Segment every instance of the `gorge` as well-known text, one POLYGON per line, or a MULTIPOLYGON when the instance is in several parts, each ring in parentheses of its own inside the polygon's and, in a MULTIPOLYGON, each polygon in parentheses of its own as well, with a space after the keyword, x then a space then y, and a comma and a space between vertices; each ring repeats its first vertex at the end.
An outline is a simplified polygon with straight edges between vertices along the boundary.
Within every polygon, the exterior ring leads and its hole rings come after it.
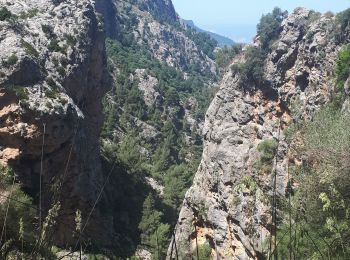
POLYGON ((177 14, 171 0, 84 0, 75 2, 66 0, 20 0, 14 1, 0 0, 0 166, 0 221, 2 228, 0 240, 0 259, 303 259, 348 259, 350 255, 349 157, 350 139, 347 128, 349 122, 350 30, 350 8, 338 14, 328 13, 323 14, 300 7, 289 14, 277 8, 262 17, 257 27, 258 32, 252 43, 220 47, 210 35, 195 30, 177 14))

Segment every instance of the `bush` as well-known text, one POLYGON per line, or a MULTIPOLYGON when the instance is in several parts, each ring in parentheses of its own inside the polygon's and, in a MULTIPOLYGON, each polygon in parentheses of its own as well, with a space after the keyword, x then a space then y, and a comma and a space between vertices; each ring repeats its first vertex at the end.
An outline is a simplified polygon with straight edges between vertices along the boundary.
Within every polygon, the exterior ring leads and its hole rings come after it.
POLYGON ((271 163, 277 151, 278 146, 278 142, 274 139, 268 139, 259 143, 257 149, 260 153, 260 160, 264 163, 271 163))
POLYGON ((20 247, 26 253, 31 252, 32 248, 32 241, 35 241, 35 228, 33 223, 35 223, 35 213, 36 211, 32 203, 32 199, 23 192, 18 184, 13 184, 13 174, 10 169, 1 167, 0 172, 0 187, 2 191, 2 194, 6 194, 9 198, 2 197, 3 201, 0 205, 0 222, 3 223, 6 215, 6 228, 7 240, 3 241, 7 246, 2 246, 0 253, 0 259, 9 259, 8 254, 15 249, 17 252, 20 247))
MULTIPOLYGON (((350 133, 348 129, 350 122, 350 115, 336 108, 331 104, 321 109, 315 116, 312 121, 304 125, 296 138, 302 137, 302 144, 294 150, 305 157, 303 166, 295 167, 291 174, 297 183, 292 202, 284 210, 285 217, 291 213, 293 225, 292 226, 293 240, 298 242, 297 259, 322 259, 329 255, 333 259, 350 259, 350 199, 349 195, 350 177, 350 157, 349 153, 350 147, 350 133)), ((290 241, 289 236, 281 236, 289 229, 289 225, 283 225, 282 230, 278 232, 279 256, 282 260, 288 258, 290 241)))
POLYGON ((244 87, 248 87, 248 84, 253 84, 257 86, 264 84, 265 79, 264 74, 264 65, 266 56, 266 52, 262 49, 255 47, 251 47, 247 49, 245 54, 246 62, 244 63, 240 63, 232 65, 231 68, 232 72, 236 74, 237 72, 240 76, 240 82, 244 87))
POLYGON ((10 18, 11 18, 12 14, 6 7, 2 7, 0 10, 0 21, 4 21, 10 18))
POLYGON ((21 40, 21 45, 25 50, 27 54, 35 57, 38 57, 39 55, 38 51, 29 43, 22 39, 21 40))
POLYGON ((67 44, 72 47, 76 44, 77 41, 75 37, 69 34, 64 34, 64 38, 65 38, 67 44))
POLYGON ((336 67, 337 83, 338 90, 342 91, 344 89, 344 85, 345 81, 349 78, 350 74, 350 44, 346 45, 343 49, 338 52, 338 55, 336 63, 336 67))
POLYGON ((8 68, 16 64, 18 60, 18 56, 17 58, 16 54, 12 54, 6 61, 3 61, 3 65, 7 68, 8 68))
POLYGON ((48 85, 49 86, 54 89, 57 87, 56 83, 52 77, 48 77, 46 80, 46 81, 48 85))
POLYGON ((59 91, 55 89, 46 89, 45 92, 46 97, 53 99, 56 99, 59 95, 59 91))
POLYGON ((22 12, 20 16, 21 19, 33 18, 34 17, 38 14, 39 10, 37 8, 33 8, 35 9, 32 9, 25 13, 26 12, 22 12))
POLYGON ((27 100, 28 98, 28 91, 25 87, 19 86, 11 86, 11 88, 15 93, 19 100, 27 100))
POLYGON ((230 47, 225 46, 221 49, 218 50, 215 54, 215 60, 217 65, 221 70, 227 67, 232 60, 237 54, 241 52, 242 46, 238 44, 237 44, 230 47))
MULTIPOLYGON (((198 259, 205 260, 211 260, 212 258, 212 254, 211 256, 212 250, 212 249, 208 244, 198 245, 198 259)), ((197 248, 193 250, 192 255, 193 255, 192 259, 197 259, 197 248)))
POLYGON ((258 25, 257 26, 257 32, 260 37, 261 44, 263 49, 269 49, 272 42, 279 36, 281 29, 281 23, 283 19, 284 15, 284 14, 280 8, 275 7, 273 11, 272 12, 262 16, 258 25))
POLYGON ((66 73, 66 70, 61 66, 60 65, 57 69, 57 73, 58 72, 60 76, 64 77, 66 73))
POLYGON ((255 194, 258 188, 258 185, 256 181, 250 176, 244 176, 241 180, 240 182, 233 190, 238 193, 242 192, 244 193, 255 194))
POLYGON ((349 26, 350 22, 350 8, 349 8, 344 11, 337 14, 336 16, 336 20, 340 25, 341 32, 342 31, 343 31, 349 26))
POLYGON ((66 49, 67 48, 59 46, 59 41, 56 39, 52 39, 49 44, 48 47, 49 50, 54 52, 58 52, 65 53, 66 49))
POLYGON ((42 30, 48 38, 50 38, 54 36, 53 28, 49 25, 42 24, 41 26, 42 30))

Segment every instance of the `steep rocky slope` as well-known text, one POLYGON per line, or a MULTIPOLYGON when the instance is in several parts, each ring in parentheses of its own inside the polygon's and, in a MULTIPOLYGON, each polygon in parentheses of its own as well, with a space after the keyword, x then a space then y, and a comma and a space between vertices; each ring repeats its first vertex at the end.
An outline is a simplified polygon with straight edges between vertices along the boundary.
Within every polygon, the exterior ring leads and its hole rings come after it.
MULTIPOLYGON (((176 242, 179 253, 188 256, 196 246, 196 237, 199 245, 208 244, 212 249, 212 254, 222 259, 262 259, 267 251, 268 237, 274 233, 271 222, 271 205, 274 182, 274 176, 276 172, 276 192, 279 197, 285 196, 288 178, 288 164, 300 164, 302 158, 294 157, 290 152, 283 132, 293 121, 310 119, 316 110, 328 101, 335 84, 333 73, 338 50, 349 41, 348 31, 341 31, 335 17, 329 13, 321 16, 314 12, 299 8, 281 22, 278 39, 274 42, 264 62, 264 82, 259 84, 242 82, 242 75, 234 69, 228 70, 220 85, 220 89, 207 111, 203 132, 204 138, 204 149, 201 162, 191 188, 187 191, 176 227, 176 242), (264 165, 264 147, 272 147, 270 152, 273 153, 268 165, 264 165)), ((247 47, 247 51, 235 58, 233 69, 245 62, 246 54, 251 47, 247 47)), ((168 250, 175 256, 173 242, 168 250)), ((253 45, 259 46, 259 37, 253 45)))
POLYGON ((205 111, 210 103, 211 83, 216 81, 216 69, 212 54, 217 44, 207 35, 198 33, 186 26, 176 13, 171 1, 162 0, 156 1, 112 1, 100 1, 98 7, 105 15, 105 25, 109 23, 106 17, 115 12, 115 22, 120 30, 119 34, 115 35, 107 30, 109 37, 106 42, 109 67, 114 80, 114 88, 106 95, 105 103, 106 122, 102 133, 103 151, 106 158, 117 161, 119 173, 112 176, 113 185, 109 186, 106 198, 114 217, 114 226, 118 236, 118 250, 124 258, 135 253, 135 249, 147 249, 155 257, 163 258, 171 234, 170 231, 176 219, 185 192, 189 187, 195 170, 198 166, 201 149, 201 138, 200 134, 205 111), (156 234, 162 242, 157 253, 156 234), (155 223, 151 226, 147 226, 150 221, 155 223), (113 9, 105 7, 113 5, 113 9))
MULTIPOLYGON (((17 181, 34 199, 35 204, 39 206, 39 182, 42 175, 42 221, 53 204, 61 203, 60 216, 54 238, 57 245, 64 246, 75 243, 75 211, 80 210, 85 218, 97 197, 102 181, 99 145, 100 128, 103 121, 101 100, 111 84, 107 71, 103 28, 95 13, 93 3, 88 0, 75 2, 63 1, 11 1, 1 0, 0 43, 0 59, 2 64, 0 71, 0 161, 2 165, 13 168, 17 181)), ((104 221, 96 210, 86 233, 88 237, 94 237, 95 242, 105 245, 110 244, 108 228, 104 226, 109 221, 104 221)))

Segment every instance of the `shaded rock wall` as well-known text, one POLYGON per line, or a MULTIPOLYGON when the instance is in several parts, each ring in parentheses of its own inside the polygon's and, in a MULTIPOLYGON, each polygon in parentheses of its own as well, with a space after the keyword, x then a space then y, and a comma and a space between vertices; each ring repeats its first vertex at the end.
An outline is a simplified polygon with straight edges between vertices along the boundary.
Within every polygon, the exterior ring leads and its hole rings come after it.
MULTIPOLYGON (((53 185, 58 179, 63 180, 63 187, 59 190, 61 206, 60 221, 54 236, 57 244, 63 246, 74 243, 77 238, 73 236, 75 211, 82 210, 84 219, 90 210, 97 196, 102 183, 99 149, 100 128, 103 121, 101 101, 110 84, 107 71, 103 28, 96 16, 93 3, 88 0, 75 2, 57 1, 17 1, 9 4, 1 0, 0 6, 6 6, 15 17, 0 22, 0 59, 2 63, 0 75, 0 163, 13 168, 18 181, 27 192, 34 197, 34 201, 38 203, 39 182, 42 144, 43 134, 45 138, 42 175, 43 183, 43 208, 46 212, 52 205, 53 185)), ((93 215, 91 223, 87 229, 86 235, 105 246, 111 243, 108 220, 103 219, 97 210, 93 215)))

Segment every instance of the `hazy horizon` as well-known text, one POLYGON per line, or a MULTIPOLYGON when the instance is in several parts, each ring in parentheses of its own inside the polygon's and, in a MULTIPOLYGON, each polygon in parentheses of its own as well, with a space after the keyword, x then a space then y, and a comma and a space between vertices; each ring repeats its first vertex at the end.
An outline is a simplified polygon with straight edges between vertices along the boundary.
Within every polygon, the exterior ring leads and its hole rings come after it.
POLYGON ((190 1, 186 0, 172 0, 177 13, 184 19, 193 21, 196 25, 205 30, 214 32, 230 38, 237 42, 249 42, 256 33, 256 26, 262 15, 267 13, 277 6, 284 10, 291 12, 297 7, 301 6, 310 9, 323 13, 329 11, 336 13, 350 7, 350 1, 346 0, 340 0, 320 2, 319 0, 298 0, 291 2, 286 2, 282 0, 275 1, 271 0, 260 1, 256 0, 236 1, 238 0, 219 0, 215 1, 209 0, 194 0, 190 1))

